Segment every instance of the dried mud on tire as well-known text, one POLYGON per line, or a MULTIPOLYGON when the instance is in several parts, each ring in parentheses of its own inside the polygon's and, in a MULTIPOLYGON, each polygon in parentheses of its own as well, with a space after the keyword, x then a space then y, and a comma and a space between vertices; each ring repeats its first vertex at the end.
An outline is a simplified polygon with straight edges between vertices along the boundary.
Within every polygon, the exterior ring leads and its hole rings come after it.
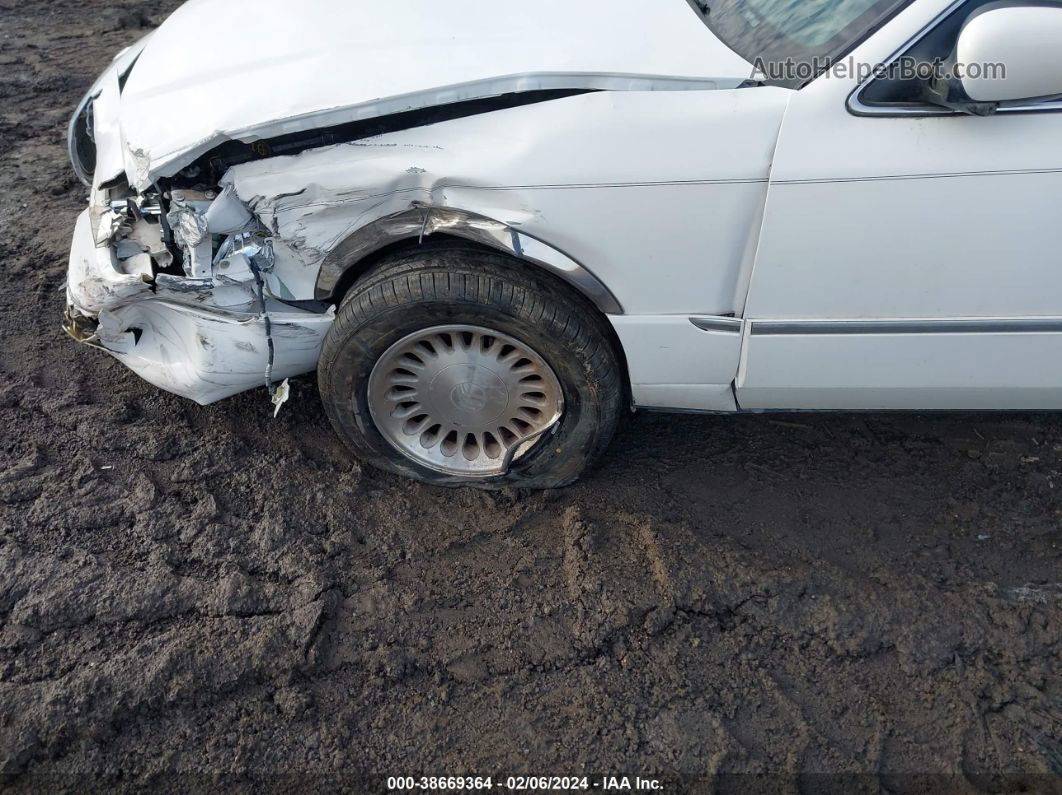
POLYGON ((0 778, 13 791, 95 784, 124 788, 229 785, 292 790, 343 783, 356 792, 367 775, 631 773, 692 781, 719 774, 718 789, 832 789, 836 791, 1059 791, 1062 751, 1060 488, 1062 420, 1053 415, 692 418, 644 415, 626 424, 600 469, 571 489, 549 493, 441 491, 358 467, 329 428, 312 377, 295 384, 294 399, 275 422, 265 395, 250 393, 205 409, 158 392, 97 352, 68 343, 59 330, 67 241, 85 196, 64 159, 64 129, 68 114, 112 54, 162 19, 174 5, 0 1, 0 778))

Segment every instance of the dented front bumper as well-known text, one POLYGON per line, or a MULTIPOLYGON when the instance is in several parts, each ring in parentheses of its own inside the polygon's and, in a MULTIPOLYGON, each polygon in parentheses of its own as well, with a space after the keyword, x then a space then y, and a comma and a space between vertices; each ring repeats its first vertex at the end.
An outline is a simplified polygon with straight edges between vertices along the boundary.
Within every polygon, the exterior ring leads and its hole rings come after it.
MULTIPOLYGON (((97 245, 92 221, 105 215, 98 206, 85 211, 78 219, 71 249, 64 328, 74 339, 106 351, 153 385, 205 405, 265 384, 269 355, 265 318, 249 286, 228 280, 194 279, 155 273, 138 256, 119 261, 117 247, 109 242, 97 245)), ((271 380, 277 381, 314 371, 324 338, 334 319, 334 313, 315 314, 266 298, 274 351, 271 380)))

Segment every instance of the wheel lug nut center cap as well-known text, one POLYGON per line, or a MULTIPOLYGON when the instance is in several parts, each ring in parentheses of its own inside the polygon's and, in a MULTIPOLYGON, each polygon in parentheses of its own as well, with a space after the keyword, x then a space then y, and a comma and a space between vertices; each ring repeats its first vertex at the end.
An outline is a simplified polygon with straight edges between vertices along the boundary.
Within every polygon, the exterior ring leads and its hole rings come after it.
POLYGON ((509 403, 509 393, 502 378, 487 368, 473 365, 454 365, 443 369, 433 380, 430 393, 447 398, 439 403, 448 407, 451 421, 464 427, 487 428, 503 414, 509 403))

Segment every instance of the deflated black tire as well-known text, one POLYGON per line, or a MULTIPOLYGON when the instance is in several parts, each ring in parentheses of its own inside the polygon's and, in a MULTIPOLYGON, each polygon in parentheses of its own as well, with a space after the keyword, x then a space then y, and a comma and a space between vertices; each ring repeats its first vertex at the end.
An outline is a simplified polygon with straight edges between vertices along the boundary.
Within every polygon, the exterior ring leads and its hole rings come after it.
POLYGON ((325 341, 319 366, 319 383, 326 410, 337 431, 361 459, 382 469, 432 484, 447 486, 556 488, 574 482, 607 448, 624 409, 625 389, 619 357, 607 320, 585 299, 563 283, 505 255, 470 248, 419 249, 393 257, 377 266, 348 294, 325 341))

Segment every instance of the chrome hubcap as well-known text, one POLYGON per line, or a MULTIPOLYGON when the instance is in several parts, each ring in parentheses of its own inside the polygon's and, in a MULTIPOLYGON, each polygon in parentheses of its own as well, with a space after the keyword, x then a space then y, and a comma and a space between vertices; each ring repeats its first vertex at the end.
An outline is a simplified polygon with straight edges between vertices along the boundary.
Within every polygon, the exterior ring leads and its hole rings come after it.
POLYGON ((369 377, 368 398, 371 415, 378 429, 395 449, 419 464, 442 473, 473 478, 505 474, 514 460, 527 453, 563 416, 564 404, 561 384, 548 364, 530 347, 509 336, 486 328, 456 325, 436 327, 417 332, 397 342, 380 358, 369 377))

